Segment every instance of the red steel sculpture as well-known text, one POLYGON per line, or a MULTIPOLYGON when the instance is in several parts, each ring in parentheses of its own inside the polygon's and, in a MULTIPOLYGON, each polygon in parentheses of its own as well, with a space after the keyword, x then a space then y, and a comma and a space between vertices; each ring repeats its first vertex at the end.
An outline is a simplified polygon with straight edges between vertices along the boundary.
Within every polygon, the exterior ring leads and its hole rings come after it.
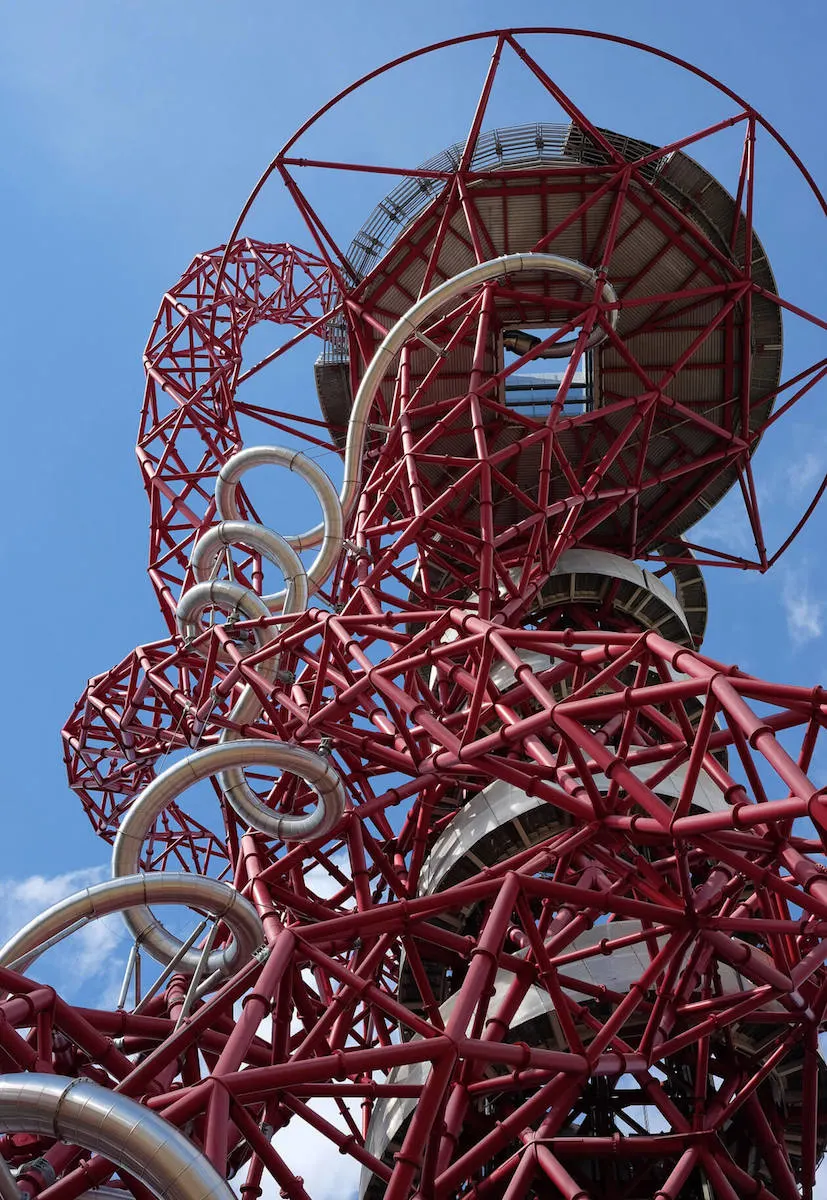
POLYGON ((825 486, 777 552, 766 549, 750 459, 761 437, 827 374, 827 359, 782 373, 782 316, 821 336, 827 324, 780 296, 753 221, 756 144, 784 151, 823 210, 820 192, 780 135, 740 97, 680 61, 728 101, 724 120, 663 147, 593 124, 545 71, 542 49, 576 31, 493 31, 418 51, 366 77, 461 43, 488 43, 491 58, 467 137, 416 169, 301 158, 297 140, 364 79, 328 104, 289 141, 259 182, 226 246, 198 256, 164 299, 146 350, 147 379, 137 452, 151 511, 149 572, 169 633, 90 681, 63 731, 69 778, 98 834, 113 845, 113 879, 55 905, 0 950, 0 1194, 53 1200, 223 1196, 308 1198, 296 1150, 309 1131, 329 1161, 330 1194, 420 1200, 810 1198, 826 1138, 827 1070, 817 1047, 827 1005, 827 794, 808 775, 827 723, 827 693, 765 682, 703 655, 706 565, 767 570, 800 529, 825 486), (120 999, 111 1011, 76 1008, 30 977, 30 964, 62 935, 110 911, 123 911, 132 938, 120 999), (296 178, 332 169, 388 176, 394 186, 344 253, 296 178), (312 419, 251 402, 246 382, 311 335, 321 340, 315 375, 322 416, 312 419), (532 73, 563 121, 491 129, 488 100, 505 59, 532 73), (247 209, 271 176, 285 185, 306 225, 313 253, 240 235, 247 209), (260 515, 247 486, 267 463, 293 470, 318 496, 322 522, 297 534, 271 498, 260 515), (742 498, 755 558, 695 542, 688 532, 729 491, 742 498), (690 156, 723 129, 736 130, 743 151, 734 196, 690 156), (244 335, 263 321, 288 327, 288 339, 253 367, 242 365, 244 335), (149 905, 183 905, 203 918, 188 936, 159 918, 149 905), (318 461, 343 462, 338 491, 318 461))

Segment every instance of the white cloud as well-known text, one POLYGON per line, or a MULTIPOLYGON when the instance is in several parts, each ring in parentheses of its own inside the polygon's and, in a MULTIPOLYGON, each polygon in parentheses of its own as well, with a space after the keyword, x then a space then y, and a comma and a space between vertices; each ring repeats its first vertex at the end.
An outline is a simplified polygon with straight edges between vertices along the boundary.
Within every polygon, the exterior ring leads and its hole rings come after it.
POLYGON ((73 871, 49 877, 34 875, 18 880, 10 879, 0 880, 0 937, 4 942, 20 928, 44 910, 72 893, 100 882, 107 877, 108 872, 106 866, 97 866, 73 871))
MULTIPOLYGON (((291 1170, 303 1179, 306 1192, 315 1200, 356 1200, 362 1166, 349 1156, 340 1154, 337 1147, 324 1135, 295 1114, 287 1126, 276 1133, 273 1139, 273 1146, 291 1170)), ((351 1132, 333 1098, 305 1099, 306 1105, 345 1135, 351 1132)), ((266 1170, 262 1179, 262 1200, 277 1200, 281 1190, 266 1170)), ((362 1127, 361 1101, 345 1099, 344 1103, 357 1129, 362 1127)), ((258 1035, 267 1040, 271 1038, 272 1024, 269 1015, 259 1024, 258 1035)), ((301 974, 306 985, 315 993, 316 982, 311 971, 303 967, 301 974)), ((294 1013, 290 1032, 295 1033, 305 1028, 294 1013)), ((244 1171, 233 1180, 233 1188, 238 1190, 244 1171)), ((237 1020, 243 1006, 240 1000, 233 1008, 237 1020)))
MULTIPOLYGON (((306 886, 321 900, 329 900, 341 890, 342 885, 323 865, 316 865, 307 871, 305 878, 306 886)), ((347 852, 343 850, 331 856, 331 864, 348 878, 350 874, 347 852)), ((352 902, 343 904, 344 908, 352 907, 352 902)))
POLYGON ((800 571, 790 571, 785 577, 782 590, 782 600, 786 617, 788 633, 795 647, 799 647, 821 636, 823 631, 823 602, 811 590, 805 573, 800 571))
MULTIPOLYGON (((361 1166, 351 1157, 339 1154, 337 1147, 323 1135, 295 1115, 287 1127, 276 1134, 272 1144, 293 1172, 302 1177, 306 1191, 315 1200, 346 1200, 357 1195, 361 1166)), ((312 1101, 309 1106, 327 1121, 344 1132, 350 1133, 333 1099, 326 1098, 312 1101)), ((261 1200, 275 1200, 281 1192, 272 1178, 265 1173, 262 1183, 263 1194, 261 1200)), ((360 1125, 359 1102, 345 1101, 356 1124, 360 1125)))
POLYGON ((796 495, 813 492, 824 476, 827 464, 824 447, 807 450, 791 464, 787 467, 786 476, 787 485, 796 495))
MULTIPOLYGON (((127 935, 120 916, 114 915, 90 923, 66 939, 40 960, 36 961, 26 973, 32 977, 52 983, 69 1002, 85 1002, 94 1006, 115 1004, 115 992, 123 964, 115 950, 127 935)), ((93 886, 109 876, 107 866, 94 866, 52 876, 34 875, 21 879, 0 879, 0 943, 4 943, 20 929, 53 904, 86 887, 93 886)))

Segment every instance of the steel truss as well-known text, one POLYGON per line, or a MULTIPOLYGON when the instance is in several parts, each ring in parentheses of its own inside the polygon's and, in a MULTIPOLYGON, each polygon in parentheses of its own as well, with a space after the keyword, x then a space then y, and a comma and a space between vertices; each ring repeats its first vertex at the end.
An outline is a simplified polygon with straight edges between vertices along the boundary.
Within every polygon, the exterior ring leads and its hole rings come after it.
MULTIPOLYGON (((215 905, 149 991, 138 973, 156 926, 135 941, 116 1010, 79 1009, 27 976, 21 956, 0 950, 0 1070, 80 1077, 158 1113, 249 1200, 277 1188, 292 1200, 309 1198, 291 1149, 291 1130, 308 1129, 362 1170, 361 1194, 371 1200, 556 1197, 574 1200, 810 1197, 827 1136, 822 1115, 827 1075, 816 1046, 827 1008, 827 795, 809 777, 827 734, 827 693, 759 680, 701 654, 698 629, 633 561, 652 561, 681 597, 705 564, 766 570, 802 528, 825 486, 777 550, 766 549, 750 459, 761 437, 826 374, 825 357, 784 379, 775 343, 752 336, 786 313, 823 332, 826 323, 779 296, 752 228, 757 135, 776 139, 822 199, 800 162, 758 112, 711 79, 735 106, 725 121, 657 148, 594 126, 525 49, 525 31, 494 31, 491 58, 468 135, 451 164, 404 169, 300 158, 293 137, 255 188, 227 245, 199 256, 163 301, 148 343, 138 457, 150 504, 150 577, 170 632, 90 681, 63 731, 69 782, 119 863, 140 809, 152 810, 135 852, 144 872, 219 877, 256 910, 262 946, 239 966, 227 962, 235 935, 215 905), (240 482, 240 418, 254 419, 317 452, 343 450, 346 480, 318 535, 271 540, 287 593, 265 604, 265 529, 240 482), (295 180, 298 171, 337 169, 428 181, 427 200, 362 274, 295 180), (483 168, 475 157, 503 55, 516 54, 571 122, 559 159, 483 168), (349 407, 340 420, 305 418, 246 402, 243 384, 310 334, 323 338, 349 407), (677 206, 667 167, 687 149, 733 125, 744 130, 742 163, 724 240, 689 206, 677 206), (240 238, 241 220, 271 174, 283 180, 307 226, 314 252, 240 238), (752 560, 682 535, 730 487, 738 490, 757 550, 752 560), (509 406, 507 384, 529 362, 560 360, 556 395, 541 418, 509 406), (244 334, 264 320, 296 331, 258 365, 242 366, 244 334), (250 818, 302 821, 341 801, 332 834, 298 841, 250 818), (543 215, 527 244, 510 245, 491 213, 523 213, 540 195, 543 215), (572 412, 570 394, 583 354, 599 345, 598 398, 572 412), (264 748, 240 777, 200 768, 206 753, 242 754, 251 741, 264 748), (196 817, 177 778, 212 778, 214 818, 196 817), (502 356, 502 330, 517 325, 543 333, 509 361, 502 356), (666 640, 642 603, 679 613, 679 641, 666 640), (315 772, 262 765, 268 752, 303 753, 315 772), (334 566, 304 568, 294 554, 320 542, 334 566), (207 536, 224 540, 203 571, 196 547, 207 536), (211 588, 195 616, 183 616, 183 597, 211 588), (331 554, 335 504, 345 523, 331 554), (577 571, 591 575, 593 591, 577 590, 577 571), (229 619, 200 621, 210 607, 229 619)), ((149 1193, 134 1164, 74 1126, 16 1124, 0 1099, 0 1152, 15 1176, 0 1175, 0 1191, 67 1200, 106 1185, 142 1199, 149 1193)), ((76 927, 50 914, 59 937, 76 927)))

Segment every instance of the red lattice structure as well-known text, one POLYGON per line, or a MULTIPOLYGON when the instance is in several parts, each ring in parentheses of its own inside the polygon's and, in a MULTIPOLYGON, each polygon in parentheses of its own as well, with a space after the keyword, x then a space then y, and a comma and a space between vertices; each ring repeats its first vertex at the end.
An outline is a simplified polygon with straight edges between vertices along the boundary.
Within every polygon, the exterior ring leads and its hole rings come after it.
MULTIPOLYGON (((301 159, 296 141, 355 85, 299 130, 261 178, 226 246, 198 257, 163 302, 149 341, 138 456, 150 503, 150 574, 169 632, 90 681, 63 731, 70 782, 99 835, 114 844, 113 882, 55 908, 0 951, 0 1035, 3 1196, 220 1195, 310 1197, 355 1194, 370 1200, 810 1198, 825 1143, 825 1068, 817 1046, 827 1004, 827 792, 811 776, 827 723, 825 692, 759 681, 700 652, 707 611, 701 566, 768 569, 799 532, 826 485, 776 550, 765 546, 751 456, 775 423, 824 378, 827 358, 782 371, 782 316, 822 336, 826 323, 780 295, 753 222, 757 142, 773 139, 825 205, 798 158, 753 108, 697 70, 733 107, 721 122, 660 147, 592 123, 526 48, 531 30, 473 35, 493 51, 466 139, 418 168, 301 159), (121 908, 135 939, 116 1009, 72 1007, 26 974, 35 953, 80 922, 121 908), (344 253, 294 176, 299 170, 386 174, 399 180, 344 253), (323 527, 285 541, 265 526, 240 478, 267 461, 299 471, 321 498, 323 527), (321 339, 315 374, 321 416, 297 416, 245 401, 244 383, 312 334, 321 339), (560 110, 561 122, 492 130, 487 109, 505 56, 516 57, 560 110), (242 219, 270 176, 281 177, 307 226, 314 253, 240 237, 242 219), (755 557, 704 543, 691 529, 728 492, 741 497, 755 557), (727 128, 744 131, 734 196, 686 152, 727 128), (181 945, 144 906, 153 899, 190 905, 208 920, 181 945), (242 369, 243 337, 262 320, 296 331, 257 366, 242 369), (291 451, 241 446, 240 417, 289 435, 291 451), (133 1101, 160 1117, 161 1151, 140 1155, 133 1101), (93 1136, 70 1104, 74 1087, 104 1114, 93 1136), (312 456, 343 456, 338 500, 312 456), (305 1184, 307 1136, 331 1184, 305 1184), (149 990, 135 968, 148 952, 167 966, 149 990), (282 567, 286 592, 268 595, 271 562, 282 567), (41 1075, 66 1077, 56 1104, 41 1075)), ((452 44, 410 54, 367 78, 452 44)))
POLYGON ((194 539, 213 511, 213 486, 219 467, 243 444, 238 425, 240 416, 250 416, 276 429, 291 431, 295 420, 285 413, 249 407, 238 398, 244 336, 260 322, 289 326, 299 331, 282 350, 287 351, 304 333, 319 332, 334 307, 334 287, 324 259, 287 245, 272 245, 246 238, 235 242, 226 257, 222 247, 197 256, 177 284, 165 294, 150 335, 144 357, 147 380, 136 451, 150 505, 150 547, 149 574, 167 620, 174 630, 174 613, 194 539))

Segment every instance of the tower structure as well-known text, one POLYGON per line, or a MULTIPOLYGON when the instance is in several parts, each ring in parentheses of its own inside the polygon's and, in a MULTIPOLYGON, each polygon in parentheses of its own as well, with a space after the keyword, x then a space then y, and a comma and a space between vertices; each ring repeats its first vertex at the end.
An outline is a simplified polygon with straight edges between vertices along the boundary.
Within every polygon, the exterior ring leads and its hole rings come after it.
POLYGON ((99 834, 113 843, 113 880, 59 903, 0 950, 2 1196, 221 1195, 311 1197, 295 1161, 301 1129, 317 1135, 340 1191, 375 1200, 548 1197, 644 1200, 810 1197, 826 1136, 819 1036, 827 1003, 827 799, 809 774, 827 718, 822 690, 770 684, 703 656, 707 564, 768 567, 778 555, 765 547, 750 461, 761 437, 825 375, 824 359, 784 375, 781 324, 785 312, 821 332, 827 325, 781 297, 753 222, 756 139, 772 140, 804 171, 777 133, 736 95, 723 121, 660 147, 588 119, 525 46, 530 32, 499 31, 459 40, 489 42, 492 54, 467 136, 418 168, 304 159, 294 137, 272 163, 241 216, 273 173, 289 187, 314 251, 243 237, 240 222, 225 246, 199 256, 164 300, 150 338, 138 456, 151 507, 150 576, 170 631, 90 682, 63 731, 70 781, 99 834), (113 1011, 76 1009, 31 979, 34 959, 57 938, 109 911, 123 911, 133 940, 119 1002, 113 1011), (398 176, 345 253, 295 177, 299 167, 398 176), (314 371, 321 416, 300 416, 248 401, 243 385, 307 337, 322 339, 314 371), (279 534, 250 487, 266 464, 293 470, 317 493, 323 521, 303 533, 279 534), (490 99, 506 55, 532 73, 563 118, 503 129, 485 124, 490 99), (693 541, 692 528, 730 489, 740 492, 756 546, 755 561, 693 541), (725 128, 744 132, 734 195, 692 157, 692 149, 725 128), (265 320, 295 331, 255 367, 241 365, 244 335, 265 320), (149 905, 186 905, 207 916, 188 936, 149 905), (251 421, 288 433, 288 449, 241 436, 251 421), (322 451, 342 458, 340 488, 319 466, 322 451), (161 977, 147 988, 147 959, 162 963, 161 977))

